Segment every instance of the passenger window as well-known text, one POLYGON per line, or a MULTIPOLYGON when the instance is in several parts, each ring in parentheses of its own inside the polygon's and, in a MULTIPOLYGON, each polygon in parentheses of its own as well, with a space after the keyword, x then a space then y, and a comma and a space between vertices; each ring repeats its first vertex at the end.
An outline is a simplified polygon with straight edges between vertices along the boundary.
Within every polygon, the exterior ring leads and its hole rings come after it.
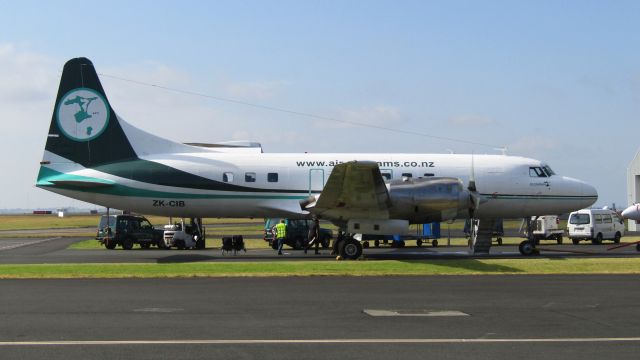
POLYGON ((268 173, 268 174, 267 178, 268 182, 278 182, 278 173, 268 173))
POLYGON ((392 176, 390 172, 381 172, 382 177, 386 180, 391 180, 392 176))
POLYGON ((254 172, 249 172, 245 173, 245 182, 256 182, 256 173, 254 172))
POLYGON ((402 173, 402 177, 412 178, 412 173, 402 173))
POLYGON ((433 173, 426 173, 425 172, 424 177, 432 177, 436 175, 433 173))
POLYGON ((234 176, 232 172, 227 172, 223 173, 223 182, 233 182, 234 176))

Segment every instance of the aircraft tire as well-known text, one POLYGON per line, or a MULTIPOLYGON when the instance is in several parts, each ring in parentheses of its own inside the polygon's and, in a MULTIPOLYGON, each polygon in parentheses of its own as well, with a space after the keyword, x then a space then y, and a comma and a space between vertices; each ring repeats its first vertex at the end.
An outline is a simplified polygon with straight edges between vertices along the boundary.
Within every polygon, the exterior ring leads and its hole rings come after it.
POLYGON ((536 254, 537 252, 534 245, 531 241, 527 240, 523 240, 519 245, 519 249, 520 253, 524 256, 532 256, 536 254))
POLYGON ((355 260, 359 258, 362 254, 363 250, 362 244, 358 241, 354 239, 347 239, 340 244, 339 252, 341 257, 348 260, 355 260))
POLYGON ((416 245, 417 247, 421 247, 423 242, 422 241, 421 239, 417 239, 416 241, 416 245))
POLYGON ((434 247, 434 248, 438 247, 438 240, 436 239, 435 238, 432 242, 432 247, 434 247))
POLYGON ((503 241, 504 240, 500 237, 498 237, 497 239, 497 243, 500 247, 502 245, 503 241))

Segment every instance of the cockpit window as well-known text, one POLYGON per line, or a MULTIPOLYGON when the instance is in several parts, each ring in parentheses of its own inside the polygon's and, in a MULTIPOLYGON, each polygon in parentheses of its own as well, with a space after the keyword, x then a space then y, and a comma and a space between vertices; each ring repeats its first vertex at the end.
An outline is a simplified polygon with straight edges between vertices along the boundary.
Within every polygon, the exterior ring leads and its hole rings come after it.
POLYGON ((550 177, 554 175, 556 175, 554 171, 547 165, 543 165, 542 167, 543 169, 547 174, 550 177))
POLYGON ((530 177, 549 177, 541 167, 530 167, 529 170, 530 177))

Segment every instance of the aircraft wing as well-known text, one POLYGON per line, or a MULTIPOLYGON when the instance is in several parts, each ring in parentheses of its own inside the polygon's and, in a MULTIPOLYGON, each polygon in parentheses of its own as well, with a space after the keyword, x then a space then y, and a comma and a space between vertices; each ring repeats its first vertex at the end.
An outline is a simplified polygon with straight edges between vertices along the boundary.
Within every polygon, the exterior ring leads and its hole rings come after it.
POLYGON ((320 195, 301 204, 304 209, 325 218, 342 219, 358 218, 363 219, 369 218, 384 219, 389 218, 390 197, 377 163, 368 161, 353 161, 335 166, 320 195))

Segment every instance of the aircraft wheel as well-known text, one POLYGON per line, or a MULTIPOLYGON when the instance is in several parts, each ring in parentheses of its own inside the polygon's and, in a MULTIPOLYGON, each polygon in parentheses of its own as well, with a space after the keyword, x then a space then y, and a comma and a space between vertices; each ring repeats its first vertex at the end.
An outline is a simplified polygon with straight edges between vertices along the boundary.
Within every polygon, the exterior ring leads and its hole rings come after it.
POLYGON ((354 239, 347 239, 341 244, 339 253, 342 258, 350 260, 354 260, 359 258, 362 254, 363 250, 362 244, 358 241, 354 239))
POLYGON ((432 247, 438 247, 438 240, 436 239, 435 238, 432 242, 432 247))
POLYGON ((363 249, 364 248, 369 248, 369 242, 367 241, 366 241, 362 242, 363 249))
POLYGON ((374 247, 378 248, 380 245, 380 241, 378 240, 374 240, 374 247))
POLYGON ((500 237, 498 237, 497 239, 497 243, 500 247, 502 245, 503 241, 504 240, 500 237))
POLYGON ((417 247, 421 247, 423 242, 422 241, 421 239, 417 239, 416 242, 417 247))
POLYGON ((534 245, 531 241, 527 240, 523 240, 519 245, 519 250, 522 255, 527 256, 531 256, 537 254, 538 252, 534 245))

